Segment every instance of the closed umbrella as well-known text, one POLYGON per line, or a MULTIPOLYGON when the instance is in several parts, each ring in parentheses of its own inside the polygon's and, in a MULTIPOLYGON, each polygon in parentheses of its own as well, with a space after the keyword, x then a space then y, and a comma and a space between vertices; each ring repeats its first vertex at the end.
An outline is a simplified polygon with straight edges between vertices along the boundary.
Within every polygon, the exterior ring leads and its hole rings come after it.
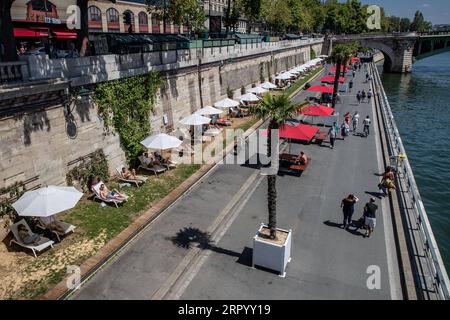
POLYGON ((214 107, 219 108, 230 108, 239 106, 239 102, 236 101, 228 98, 226 98, 224 99, 219 101, 214 104, 214 107))
POLYGON ((84 194, 80 192, 73 187, 65 187, 50 186, 42 188, 33 191, 29 191, 22 195, 12 206, 20 216, 43 217, 48 217, 72 208, 76 205, 83 195, 84 194))
POLYGON ((197 114, 193 114, 179 121, 181 124, 186 125, 198 126, 200 125, 209 124, 211 120, 211 119, 197 114))
POLYGON ((147 137, 145 140, 141 141, 141 145, 148 149, 165 150, 171 149, 179 147, 182 143, 182 141, 175 137, 168 135, 164 133, 160 133, 147 137))
POLYGON ((195 114, 200 115, 217 115, 223 113, 223 111, 215 108, 211 106, 207 106, 203 108, 196 111, 195 114))

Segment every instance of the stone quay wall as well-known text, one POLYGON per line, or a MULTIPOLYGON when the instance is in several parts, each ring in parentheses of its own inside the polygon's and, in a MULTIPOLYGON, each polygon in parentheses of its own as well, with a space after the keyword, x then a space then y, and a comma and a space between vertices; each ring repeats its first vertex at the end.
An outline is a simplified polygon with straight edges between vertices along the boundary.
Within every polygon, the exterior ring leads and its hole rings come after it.
POLYGON ((26 182, 27 188, 31 188, 41 185, 64 185, 67 172, 87 156, 98 149, 102 149, 107 157, 111 174, 115 174, 115 167, 125 163, 125 157, 118 134, 106 134, 92 97, 85 96, 75 100, 70 100, 69 89, 72 87, 146 73, 153 69, 160 72, 165 82, 158 95, 152 118, 152 132, 170 132, 179 128, 179 120, 204 106, 210 105, 225 97, 228 89, 235 91, 234 97, 239 97, 242 85, 247 89, 254 84, 258 84, 262 77, 266 80, 278 73, 309 60, 311 49, 320 53, 322 42, 313 43, 300 43, 296 46, 289 47, 285 45, 281 48, 271 45, 272 50, 255 47, 241 56, 236 52, 226 54, 226 49, 214 48, 213 57, 206 53, 195 52, 204 59, 190 59, 183 62, 152 65, 151 61, 144 61, 141 56, 135 62, 133 55, 96 57, 96 59, 111 60, 107 66, 94 68, 90 65, 83 65, 90 57, 67 60, 46 61, 39 57, 33 57, 34 61, 27 61, 31 80, 0 87, 0 187, 8 186, 16 182, 26 182), (67 121, 68 109, 77 127, 75 136, 67 121), (66 67, 69 65, 78 65, 78 67, 66 67), (65 64, 66 69, 58 68, 65 64))

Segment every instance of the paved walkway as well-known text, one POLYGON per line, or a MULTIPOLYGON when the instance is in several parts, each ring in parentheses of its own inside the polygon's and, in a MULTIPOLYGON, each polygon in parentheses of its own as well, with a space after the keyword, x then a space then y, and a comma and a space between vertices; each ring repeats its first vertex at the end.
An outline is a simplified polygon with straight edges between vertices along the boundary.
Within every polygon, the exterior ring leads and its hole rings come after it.
MULTIPOLYGON (((259 171, 250 167, 229 165, 218 166, 196 186, 170 208, 116 258, 97 274, 72 297, 78 299, 301 299, 383 299, 400 298, 397 265, 387 202, 379 200, 378 224, 372 239, 362 238, 362 232, 357 230, 344 231, 340 226, 342 219, 340 201, 350 193, 356 194, 362 201, 357 205, 354 218, 358 219, 362 214, 362 208, 371 195, 366 192, 376 192, 379 178, 375 175, 382 172, 379 138, 373 133, 367 139, 352 135, 344 141, 338 140, 335 150, 329 149, 326 141, 323 146, 291 144, 291 152, 305 151, 313 160, 307 171, 300 177, 281 175, 277 178, 278 198, 278 227, 293 230, 292 260, 288 265, 286 278, 280 278, 276 274, 251 267, 252 238, 261 222, 267 221, 267 190, 266 179, 259 175, 259 171), (379 266, 381 289, 368 290, 366 283, 369 276, 366 271, 369 266, 379 266), (191 241, 204 243, 202 247, 185 248, 191 241), (210 238, 203 232, 210 232, 210 238)), ((343 104, 338 104, 337 111, 342 114, 359 110, 362 120, 368 115, 375 120, 374 107, 366 103, 357 107, 354 94, 343 96, 343 104)), ((366 74, 362 71, 356 77, 354 91, 369 85, 361 83, 366 74)), ((303 92, 295 97, 293 101, 303 101, 307 93, 303 92)))

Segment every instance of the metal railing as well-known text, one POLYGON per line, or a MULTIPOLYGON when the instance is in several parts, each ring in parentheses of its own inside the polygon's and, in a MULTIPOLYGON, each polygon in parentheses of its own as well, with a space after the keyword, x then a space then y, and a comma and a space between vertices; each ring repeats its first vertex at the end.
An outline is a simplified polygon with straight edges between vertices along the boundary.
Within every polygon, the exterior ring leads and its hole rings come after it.
MULTIPOLYGON (((402 193, 402 197, 408 197, 405 202, 410 204, 410 209, 417 223, 417 232, 419 232, 421 241, 426 254, 429 259, 433 281, 438 297, 446 300, 450 300, 450 284, 447 272, 444 264, 435 238, 421 197, 413 173, 412 169, 406 154, 388 99, 382 84, 378 70, 373 63, 372 68, 374 76, 375 85, 381 106, 382 116, 386 130, 387 138, 389 142, 388 147, 390 157, 396 161, 398 173, 401 169, 402 177, 407 186, 407 194, 402 193)), ((414 253, 422 255, 424 253, 414 253)))

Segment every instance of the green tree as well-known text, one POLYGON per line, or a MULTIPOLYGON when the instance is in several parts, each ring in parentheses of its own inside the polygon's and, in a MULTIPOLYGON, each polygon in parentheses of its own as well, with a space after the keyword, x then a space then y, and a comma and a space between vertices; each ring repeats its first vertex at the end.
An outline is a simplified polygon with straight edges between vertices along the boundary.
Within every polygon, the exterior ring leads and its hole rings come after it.
POLYGON ((200 0, 147 0, 148 11, 163 20, 164 28, 164 32, 167 33, 166 26, 168 21, 172 22, 178 25, 186 24, 191 30, 201 30, 206 19, 200 0))
POLYGON ((400 23, 400 31, 402 32, 406 32, 410 31, 411 25, 411 20, 408 18, 401 18, 400 23))
POLYGON ((285 32, 287 28, 292 22, 291 8, 289 6, 287 0, 262 0, 261 5, 261 19, 266 23, 269 28, 271 32, 285 32))
POLYGON ((231 0, 227 0, 227 6, 226 13, 224 18, 224 22, 226 29, 226 31, 227 35, 230 30, 231 29, 235 29, 236 26, 239 21, 240 15, 240 9, 241 11, 240 5, 241 5, 240 1, 236 0, 232 2, 231 0))
POLYGON ((341 75, 341 68, 345 69, 347 66, 349 61, 353 57, 357 50, 356 44, 337 44, 333 49, 330 58, 332 62, 336 64, 336 70, 335 77, 333 94, 332 103, 332 107, 335 108, 339 86, 339 79, 341 75))
POLYGON ((430 30, 432 27, 432 23, 427 21, 425 21, 424 17, 421 11, 416 11, 413 21, 411 24, 410 29, 412 31, 422 32, 426 32, 430 30))
POLYGON ((287 0, 287 4, 291 11, 291 31, 310 32, 314 30, 314 17, 312 11, 304 4, 306 3, 296 0, 287 0))
POLYGON ((251 33, 252 29, 253 29, 255 24, 260 20, 261 12, 261 4, 262 0, 239 0, 239 4, 241 9, 242 14, 243 13, 247 20, 247 33, 251 33))
MULTIPOLYGON (((272 130, 278 130, 285 122, 287 120, 293 117, 299 107, 291 102, 286 94, 275 96, 267 94, 257 106, 256 105, 253 111, 254 115, 259 119, 268 120, 269 123, 268 128, 267 154, 270 158, 272 154, 271 146, 272 148, 271 134, 272 130)), ((268 224, 270 231, 271 238, 275 240, 277 235, 276 204, 277 197, 276 180, 277 174, 275 173, 267 176, 268 182, 268 224)), ((278 159, 273 160, 278 162, 278 159)))

